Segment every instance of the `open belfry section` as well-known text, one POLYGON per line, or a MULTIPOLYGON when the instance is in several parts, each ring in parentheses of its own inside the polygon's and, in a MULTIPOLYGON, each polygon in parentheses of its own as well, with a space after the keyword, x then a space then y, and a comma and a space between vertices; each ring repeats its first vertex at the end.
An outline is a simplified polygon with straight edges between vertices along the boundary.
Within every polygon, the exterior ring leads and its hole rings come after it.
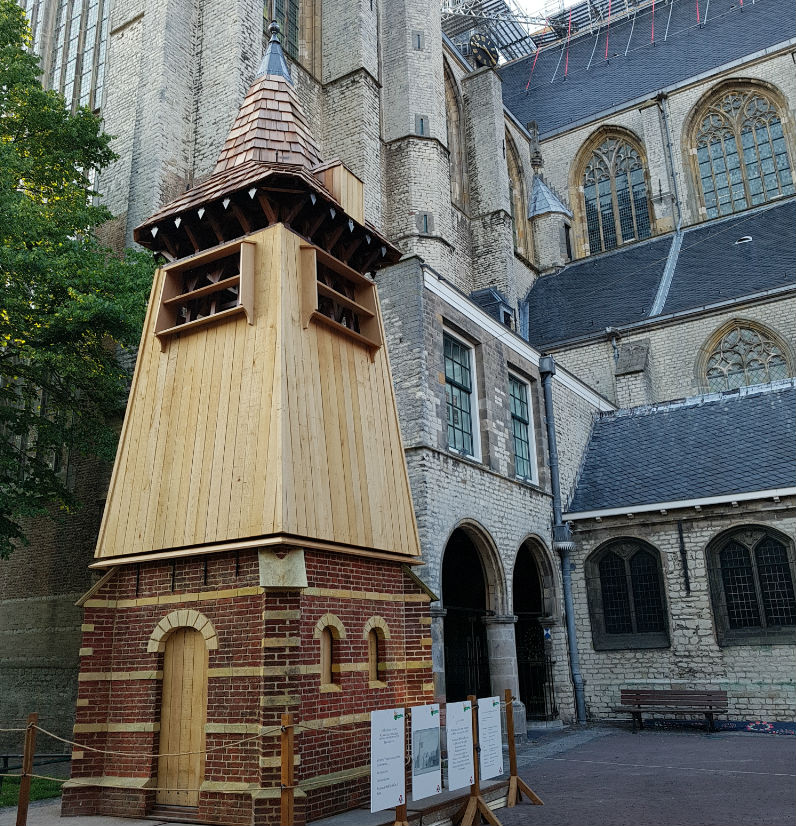
POLYGON ((94 563, 105 574, 83 599, 84 617, 72 777, 64 789, 63 814, 120 814, 234 824, 279 823, 281 714, 294 714, 296 823, 366 803, 369 791, 369 712, 433 701, 429 602, 434 598, 414 572, 420 552, 373 272, 398 260, 400 253, 363 219, 363 184, 339 162, 323 165, 290 80, 274 26, 270 44, 210 178, 164 208, 136 230, 136 240, 167 260, 155 277, 94 563))

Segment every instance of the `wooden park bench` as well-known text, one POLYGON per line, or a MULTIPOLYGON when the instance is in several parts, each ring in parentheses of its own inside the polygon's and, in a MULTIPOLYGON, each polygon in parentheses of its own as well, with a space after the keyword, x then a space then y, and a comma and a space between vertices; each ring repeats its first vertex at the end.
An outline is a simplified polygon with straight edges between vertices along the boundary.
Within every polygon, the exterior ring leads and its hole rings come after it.
POLYGON ((633 731, 643 727, 642 714, 646 712, 658 714, 704 714, 709 731, 715 731, 714 715, 727 713, 727 692, 722 690, 658 689, 622 689, 620 696, 621 705, 614 707, 614 710, 631 714, 633 719, 633 731))

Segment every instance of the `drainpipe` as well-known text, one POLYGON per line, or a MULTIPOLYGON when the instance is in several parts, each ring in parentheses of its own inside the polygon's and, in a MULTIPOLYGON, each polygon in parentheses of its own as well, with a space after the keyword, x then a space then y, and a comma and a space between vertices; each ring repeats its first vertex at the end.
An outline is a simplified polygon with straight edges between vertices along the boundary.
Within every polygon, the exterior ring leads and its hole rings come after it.
POLYGON ((552 392, 552 378, 555 374, 555 364, 553 356, 545 355, 540 358, 539 366, 543 389, 553 504, 554 522, 553 548, 560 555, 570 666, 575 695, 577 719, 579 724, 586 725, 584 685, 580 667, 575 626, 571 576, 571 553, 574 548, 570 527, 562 521, 561 497, 552 392))

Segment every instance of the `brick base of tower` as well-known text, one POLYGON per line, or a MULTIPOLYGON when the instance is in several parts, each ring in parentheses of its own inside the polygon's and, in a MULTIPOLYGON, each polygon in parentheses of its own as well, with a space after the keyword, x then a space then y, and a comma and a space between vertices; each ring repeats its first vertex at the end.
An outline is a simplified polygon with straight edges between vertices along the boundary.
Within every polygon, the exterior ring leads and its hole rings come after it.
POLYGON ((296 824, 365 804, 369 793, 369 711, 433 702, 429 597, 400 563, 312 550, 302 553, 307 587, 264 587, 261 558, 270 565, 284 554, 253 550, 122 566, 86 600, 79 690, 71 780, 64 787, 62 814, 144 816, 157 804, 159 739, 165 641, 173 627, 193 627, 204 635, 208 650, 205 767, 198 795, 197 821, 224 824, 275 824, 279 822, 280 775, 280 717, 285 711, 295 715, 296 824), (319 628, 335 622, 334 685, 321 685, 319 628), (368 666, 368 630, 380 628, 381 679, 371 681, 368 666))

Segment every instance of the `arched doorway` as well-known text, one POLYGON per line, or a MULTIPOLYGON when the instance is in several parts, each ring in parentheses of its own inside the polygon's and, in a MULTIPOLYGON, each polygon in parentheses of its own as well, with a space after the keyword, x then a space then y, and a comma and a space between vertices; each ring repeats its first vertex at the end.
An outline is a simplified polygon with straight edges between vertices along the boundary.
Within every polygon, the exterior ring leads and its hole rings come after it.
POLYGON ((476 547, 463 529, 456 529, 446 545, 442 568, 442 598, 445 611, 444 636, 446 700, 452 702, 464 700, 468 695, 485 696, 490 695, 490 677, 486 629, 483 620, 487 612, 487 591, 482 561, 476 547))
POLYGON ((514 613, 517 617, 515 632, 520 699, 525 706, 527 720, 550 720, 558 715, 555 699, 550 646, 545 642, 543 625, 540 621, 546 614, 542 574, 534 554, 528 543, 524 543, 519 550, 515 564, 513 578, 513 599, 514 613))
POLYGON ((197 807, 199 800, 199 788, 204 778, 204 760, 207 690, 208 650, 202 634, 194 628, 184 627, 173 631, 166 640, 164 658, 159 749, 157 804, 170 806, 197 807))

